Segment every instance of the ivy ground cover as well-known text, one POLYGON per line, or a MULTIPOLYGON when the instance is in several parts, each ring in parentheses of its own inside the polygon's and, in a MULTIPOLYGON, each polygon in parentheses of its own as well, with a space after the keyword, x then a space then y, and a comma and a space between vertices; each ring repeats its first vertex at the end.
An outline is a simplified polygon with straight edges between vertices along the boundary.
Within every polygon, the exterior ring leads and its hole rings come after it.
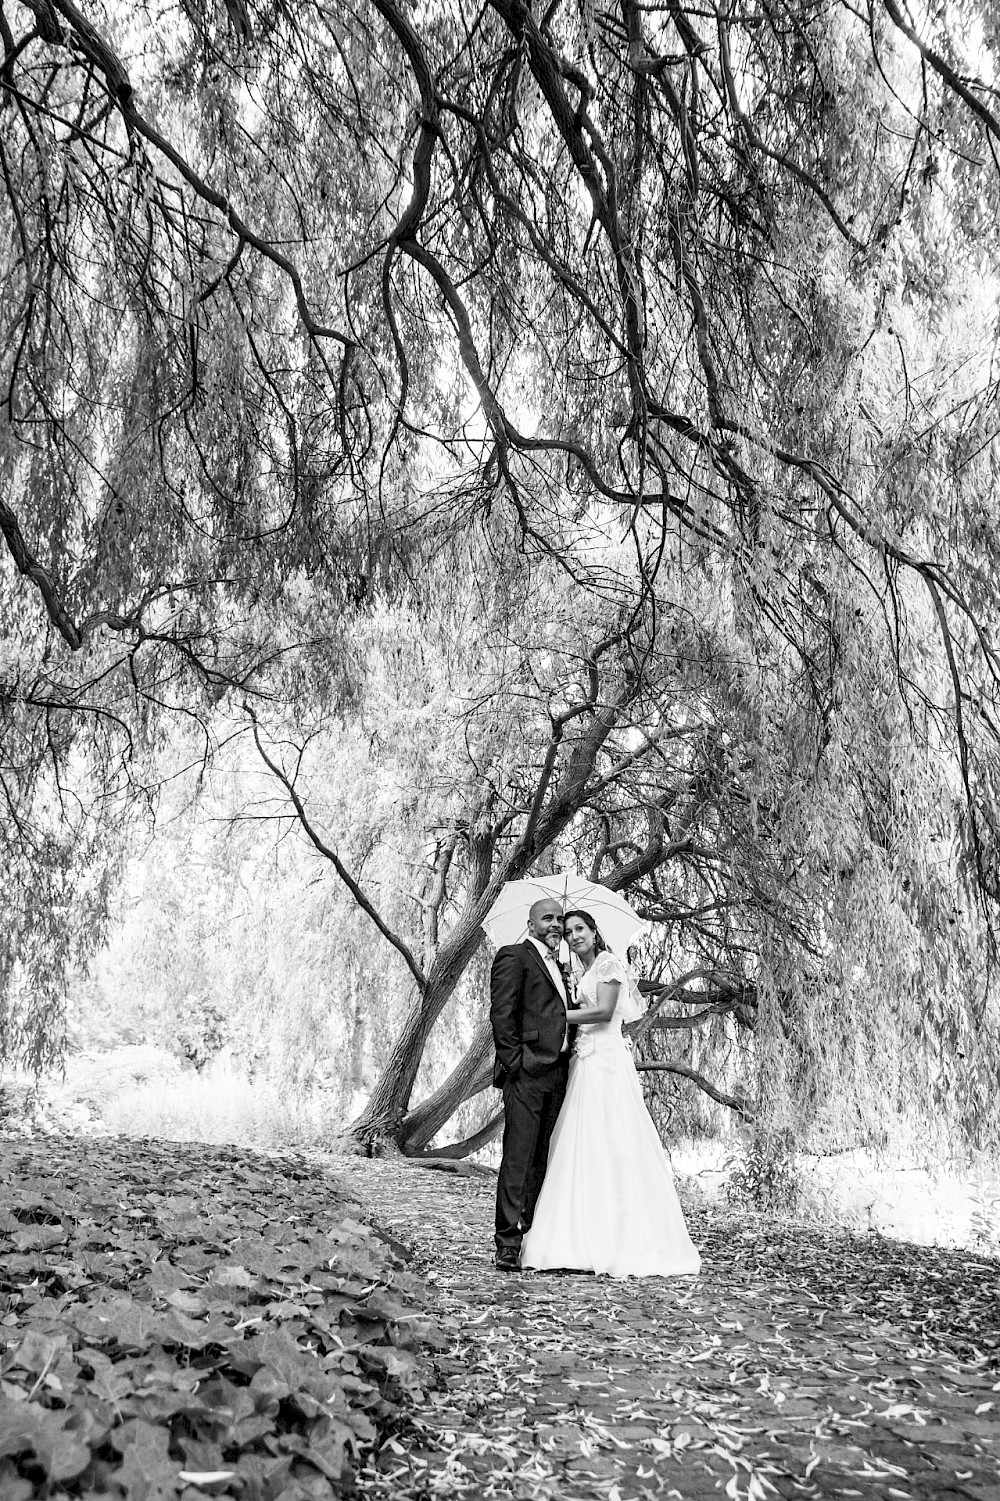
POLYGON ((0 1142, 0 1490, 3 1501, 28 1501, 32 1496, 128 1497, 138 1501, 191 1501, 212 1494, 238 1495, 252 1501, 322 1501, 349 1488, 360 1459, 394 1429, 402 1406, 420 1399, 430 1376, 423 1352, 442 1342, 424 1308, 422 1282, 408 1271, 403 1250, 370 1227, 328 1170, 299 1160, 189 1144, 51 1138, 0 1142))

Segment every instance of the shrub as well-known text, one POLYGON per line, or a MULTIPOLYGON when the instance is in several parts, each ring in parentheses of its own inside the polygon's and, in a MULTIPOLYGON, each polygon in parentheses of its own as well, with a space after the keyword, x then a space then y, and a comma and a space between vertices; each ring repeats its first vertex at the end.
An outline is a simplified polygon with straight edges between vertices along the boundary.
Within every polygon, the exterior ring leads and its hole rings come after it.
POLYGON ((759 1210, 794 1213, 801 1201, 802 1187, 796 1160, 796 1139, 791 1127, 757 1127, 745 1153, 729 1157, 726 1162, 728 1173, 724 1191, 729 1203, 759 1210))

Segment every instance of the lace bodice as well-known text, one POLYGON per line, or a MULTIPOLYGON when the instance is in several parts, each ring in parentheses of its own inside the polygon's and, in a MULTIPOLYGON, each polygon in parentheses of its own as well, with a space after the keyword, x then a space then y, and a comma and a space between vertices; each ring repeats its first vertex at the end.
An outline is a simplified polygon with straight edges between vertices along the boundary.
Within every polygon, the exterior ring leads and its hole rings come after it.
POLYGON ((579 980, 577 992, 578 1003, 597 1004, 597 988, 600 983, 612 983, 617 981, 622 985, 627 985, 627 976, 624 966, 614 955, 607 951, 600 954, 593 965, 579 980))
MULTIPOLYGON (((611 983, 617 981, 623 988, 627 987, 627 975, 624 967, 618 959, 608 951, 599 955, 594 964, 579 980, 577 988, 577 1005, 590 1006, 597 1004, 597 988, 600 983, 611 983)), ((580 1026, 577 1030, 574 1051, 577 1057, 583 1057, 605 1046, 614 1046, 621 1042, 621 1024, 620 1005, 623 992, 620 988, 615 1013, 608 1022, 580 1026)))

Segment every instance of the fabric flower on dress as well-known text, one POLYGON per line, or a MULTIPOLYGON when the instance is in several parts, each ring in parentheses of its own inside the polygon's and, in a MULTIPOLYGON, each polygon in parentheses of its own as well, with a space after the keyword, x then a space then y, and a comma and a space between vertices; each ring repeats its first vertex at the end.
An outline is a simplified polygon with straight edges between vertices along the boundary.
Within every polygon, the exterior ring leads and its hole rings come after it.
POLYGON ((596 1046, 594 1038, 590 1033, 590 1029, 582 1029, 577 1032, 573 1050, 577 1057, 583 1057, 592 1054, 595 1050, 596 1046))

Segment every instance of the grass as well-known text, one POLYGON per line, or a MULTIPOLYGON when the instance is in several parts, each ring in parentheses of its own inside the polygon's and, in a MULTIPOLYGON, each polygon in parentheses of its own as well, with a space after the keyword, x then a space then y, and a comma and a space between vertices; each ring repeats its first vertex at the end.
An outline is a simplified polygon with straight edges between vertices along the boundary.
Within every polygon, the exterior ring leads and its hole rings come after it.
POLYGON ((215 1144, 233 1143, 261 1150, 316 1144, 323 1130, 320 1120, 272 1083, 248 1080, 232 1074, 212 1075, 192 1072, 180 1078, 151 1080, 125 1089, 105 1102, 101 1114, 107 1130, 116 1134, 215 1144))
POLYGON ((323 1145, 334 1133, 341 1116, 337 1100, 323 1090, 306 1097, 265 1078, 250 1078, 220 1061, 198 1072, 165 1050, 148 1044, 70 1057, 63 1076, 51 1075, 37 1082, 28 1077, 7 1075, 3 1081, 7 1110, 0 1109, 0 1127, 12 1132, 81 1135, 109 1134, 211 1144, 236 1144, 263 1151, 323 1145))

